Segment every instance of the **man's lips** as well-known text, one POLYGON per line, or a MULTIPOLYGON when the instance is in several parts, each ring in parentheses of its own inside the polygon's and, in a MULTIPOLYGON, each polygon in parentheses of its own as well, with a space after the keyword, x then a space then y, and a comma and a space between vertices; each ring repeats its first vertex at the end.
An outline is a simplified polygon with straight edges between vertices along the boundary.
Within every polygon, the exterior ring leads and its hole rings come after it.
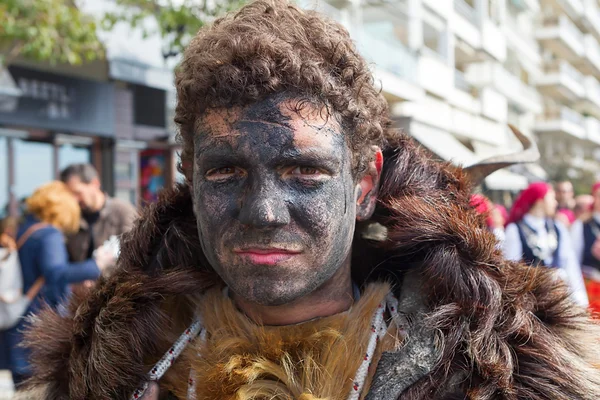
POLYGON ((300 253, 300 251, 271 247, 273 248, 251 248, 235 249, 234 252, 240 256, 248 258, 253 264, 270 265, 274 265, 292 258, 300 253))

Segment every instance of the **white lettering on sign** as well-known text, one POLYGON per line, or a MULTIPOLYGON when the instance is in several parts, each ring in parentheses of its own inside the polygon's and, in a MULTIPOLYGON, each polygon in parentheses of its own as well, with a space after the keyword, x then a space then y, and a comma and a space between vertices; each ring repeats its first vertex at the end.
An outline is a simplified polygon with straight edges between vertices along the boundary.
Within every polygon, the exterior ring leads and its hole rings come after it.
POLYGON ((34 79, 20 78, 18 84, 24 96, 48 102, 38 111, 40 115, 50 119, 70 119, 72 116, 70 105, 75 101, 73 90, 69 90, 67 86, 51 82, 42 81, 34 79))

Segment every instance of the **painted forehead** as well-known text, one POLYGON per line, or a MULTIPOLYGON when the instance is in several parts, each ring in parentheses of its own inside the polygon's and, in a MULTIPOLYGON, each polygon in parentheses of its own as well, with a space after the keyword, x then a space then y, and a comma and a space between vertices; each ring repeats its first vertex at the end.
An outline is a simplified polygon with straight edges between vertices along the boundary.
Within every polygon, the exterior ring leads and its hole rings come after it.
POLYGON ((248 122, 276 126, 294 134, 294 144, 298 147, 310 147, 322 144, 325 137, 333 140, 333 136, 342 136, 340 125, 334 117, 328 114, 325 108, 318 108, 311 105, 301 104, 296 100, 280 100, 270 98, 244 107, 233 107, 208 110, 198 121, 196 131, 203 147, 222 142, 235 145, 241 137, 247 133, 241 127, 248 122))

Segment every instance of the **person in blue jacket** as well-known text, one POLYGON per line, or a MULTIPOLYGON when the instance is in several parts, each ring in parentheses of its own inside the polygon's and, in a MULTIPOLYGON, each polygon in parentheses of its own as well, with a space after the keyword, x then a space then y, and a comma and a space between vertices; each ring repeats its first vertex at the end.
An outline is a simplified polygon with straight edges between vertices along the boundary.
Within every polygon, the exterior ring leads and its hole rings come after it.
MULTIPOLYGON (((35 312, 45 303, 53 307, 60 307, 61 302, 70 294, 70 284, 97 279, 105 265, 109 263, 107 254, 99 252, 96 258, 76 263, 69 263, 64 234, 77 230, 79 226, 80 209, 76 201, 64 183, 55 181, 39 187, 27 201, 27 213, 17 232, 17 242, 20 246, 18 250, 23 276, 24 294, 28 291, 39 278, 44 278, 44 283, 32 302, 24 317, 35 312)), ((18 324, 12 328, 0 332, 0 359, 0 365, 11 370, 14 382, 17 387, 30 375, 28 358, 29 350, 18 345, 22 342, 22 332, 26 324, 26 318, 22 318, 18 324)))

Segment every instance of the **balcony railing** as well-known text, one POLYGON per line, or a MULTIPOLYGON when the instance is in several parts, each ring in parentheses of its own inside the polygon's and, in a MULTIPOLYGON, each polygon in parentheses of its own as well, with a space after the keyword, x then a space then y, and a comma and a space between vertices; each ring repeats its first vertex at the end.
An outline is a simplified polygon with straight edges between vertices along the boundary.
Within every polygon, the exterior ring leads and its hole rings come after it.
POLYGON ((377 66, 410 82, 417 82, 418 61, 415 53, 411 52, 403 43, 395 39, 383 40, 363 30, 362 29, 358 42, 358 46, 363 56, 368 60, 377 66))
POLYGON ((569 108, 565 107, 559 107, 557 108, 547 108, 545 112, 538 116, 538 120, 544 121, 548 121, 563 120, 570 122, 583 127, 584 123, 584 117, 577 112, 569 108))
POLYGON ((600 32, 600 10, 598 7, 596 0, 587 0, 585 4, 585 10, 584 15, 589 21, 591 28, 596 30, 596 32, 600 32))
POLYGON ((464 0, 454 0, 454 8, 457 13, 462 16, 475 25, 477 25, 477 17, 476 10, 464 0))
POLYGON ((469 83, 462 72, 458 70, 454 70, 454 79, 455 87, 458 89, 468 93, 471 94, 473 90, 473 86, 469 83))
POLYGON ((574 23, 570 21, 568 17, 563 15, 559 16, 551 16, 544 18, 543 23, 543 27, 559 27, 566 30, 569 34, 575 37, 579 42, 583 42, 583 34, 577 27, 574 23))
POLYGON ((533 32, 525 32, 523 27, 519 23, 516 17, 510 13, 506 12, 505 22, 509 30, 532 49, 538 52, 538 46, 537 42, 534 38, 533 32))
POLYGON ((586 127, 587 139, 592 141, 596 143, 600 143, 600 121, 598 121, 598 119, 591 117, 587 117, 585 121, 586 127))
POLYGON ((600 83, 597 79, 592 76, 587 76, 584 80, 584 85, 586 92, 586 97, 595 104, 600 106, 600 83))
POLYGON ((585 35, 584 40, 585 48, 585 52, 590 61, 600 67, 600 45, 595 37, 591 35, 585 35))
POLYGON ((525 99, 529 104, 534 103, 539 103, 540 100, 537 91, 522 81, 515 75, 507 70, 506 68, 501 65, 496 65, 495 67, 494 78, 501 87, 497 88, 502 92, 505 92, 507 96, 511 96, 513 99, 515 94, 519 96, 520 99, 525 99))
POLYGON ((574 36, 577 40, 581 42, 583 39, 583 34, 576 25, 569 20, 566 16, 564 16, 560 18, 560 27, 565 29, 570 35, 574 36))
POLYGON ((566 61, 562 60, 556 60, 546 65, 545 70, 546 74, 552 74, 557 73, 564 74, 574 80, 578 83, 582 85, 584 84, 584 77, 579 71, 566 61))

